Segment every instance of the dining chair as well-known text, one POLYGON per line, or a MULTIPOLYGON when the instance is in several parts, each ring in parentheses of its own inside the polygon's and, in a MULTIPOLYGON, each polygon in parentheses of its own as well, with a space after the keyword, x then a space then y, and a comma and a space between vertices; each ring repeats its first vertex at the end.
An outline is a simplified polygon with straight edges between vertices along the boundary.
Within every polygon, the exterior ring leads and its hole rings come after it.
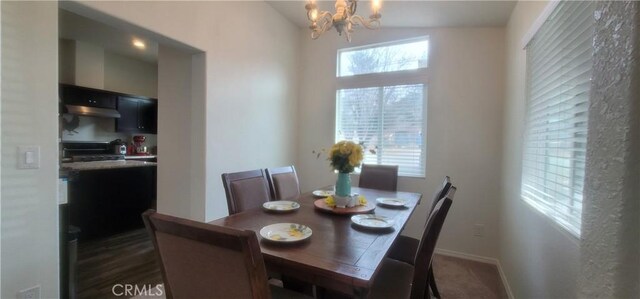
POLYGON ((154 245, 164 283, 164 291, 167 298, 269 298, 273 297, 282 298, 307 298, 301 294, 279 288, 268 284, 266 269, 258 241, 255 232, 207 224, 190 220, 157 213, 153 210, 149 210, 142 214, 145 225, 154 245))
POLYGON ((412 264, 388 258, 385 259, 373 283, 369 298, 408 298, 415 299, 430 298, 429 287, 430 274, 429 270, 432 264, 433 257, 437 240, 451 205, 456 190, 456 186, 451 186, 447 194, 443 199, 438 201, 428 218, 426 228, 418 246, 418 252, 412 264))
POLYGON ((271 193, 272 200, 282 200, 294 198, 301 194, 300 189, 299 182, 295 168, 293 165, 289 166, 274 168, 268 168, 265 170, 271 193))
MULTIPOLYGON (((407 263, 413 265, 414 260, 418 251, 420 240, 411 237, 400 235, 389 250, 388 258, 407 263)), ((438 189, 434 193, 433 200, 432 200, 428 215, 433 211, 437 203, 443 199, 447 194, 452 184, 449 176, 445 176, 444 180, 438 189)), ((429 284, 435 297, 439 298, 440 297, 432 267, 429 267, 429 284)), ((425 225, 425 230, 428 223, 428 216, 425 225)))
POLYGON ((397 191, 398 165, 384 165, 362 164, 359 182, 359 187, 389 191, 397 191))
POLYGON ((222 174, 222 179, 226 195, 229 215, 235 214, 245 210, 258 207, 271 199, 270 193, 266 177, 264 171, 261 169, 248 171, 222 174))

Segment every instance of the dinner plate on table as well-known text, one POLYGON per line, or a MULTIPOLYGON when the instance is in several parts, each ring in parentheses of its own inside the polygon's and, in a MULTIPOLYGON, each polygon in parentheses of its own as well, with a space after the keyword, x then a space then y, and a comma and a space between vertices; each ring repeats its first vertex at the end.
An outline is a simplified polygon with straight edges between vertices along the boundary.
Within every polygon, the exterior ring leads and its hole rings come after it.
POLYGON ((260 231, 260 235, 265 239, 275 242, 286 243, 298 242, 304 240, 308 238, 312 235, 312 230, 307 226, 299 224, 293 223, 278 223, 263 227, 260 231))
POLYGON ((381 205, 395 207, 404 207, 407 203, 408 202, 404 199, 398 198, 387 198, 381 197, 376 199, 377 203, 381 205))
POLYGON ((316 190, 312 192, 313 195, 317 197, 325 197, 332 196, 336 193, 332 190, 316 190))
POLYGON ((369 214, 358 214, 360 215, 355 215, 351 217, 351 221, 356 225, 364 228, 375 229, 384 229, 389 228, 394 226, 394 220, 381 215, 369 214))
POLYGON ((271 201, 263 203, 263 208, 269 211, 280 212, 287 212, 296 210, 300 208, 300 204, 296 202, 292 201, 271 201))

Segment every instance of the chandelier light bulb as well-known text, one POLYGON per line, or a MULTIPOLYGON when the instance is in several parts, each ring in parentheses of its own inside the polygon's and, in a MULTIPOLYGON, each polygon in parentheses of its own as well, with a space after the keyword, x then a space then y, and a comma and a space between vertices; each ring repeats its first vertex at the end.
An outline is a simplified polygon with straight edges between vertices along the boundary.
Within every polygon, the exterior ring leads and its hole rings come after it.
POLYGON ((376 13, 377 15, 379 11, 381 6, 380 0, 372 0, 372 9, 374 16, 376 13))

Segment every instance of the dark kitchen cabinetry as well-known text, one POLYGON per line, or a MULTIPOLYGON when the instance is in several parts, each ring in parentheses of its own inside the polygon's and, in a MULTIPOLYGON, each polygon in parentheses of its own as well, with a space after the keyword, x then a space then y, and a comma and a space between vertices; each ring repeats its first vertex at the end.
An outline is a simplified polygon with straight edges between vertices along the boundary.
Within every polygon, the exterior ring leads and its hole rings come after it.
POLYGON ((117 100, 117 109, 121 115, 120 119, 116 119, 116 132, 143 133, 157 134, 157 101, 153 99, 142 98, 130 96, 119 96, 117 100))
POLYGON ((157 169, 154 165, 148 167, 139 167, 77 171, 70 174, 68 193, 69 199, 69 212, 70 224, 80 228, 79 240, 85 240, 117 234, 132 229, 144 227, 141 216, 144 211, 150 208, 155 208, 156 200, 156 175, 157 169))
POLYGON ((111 92, 96 89, 64 84, 60 84, 59 87, 60 88, 59 93, 63 103, 69 105, 85 106, 103 108, 116 109, 116 101, 117 95, 111 92))

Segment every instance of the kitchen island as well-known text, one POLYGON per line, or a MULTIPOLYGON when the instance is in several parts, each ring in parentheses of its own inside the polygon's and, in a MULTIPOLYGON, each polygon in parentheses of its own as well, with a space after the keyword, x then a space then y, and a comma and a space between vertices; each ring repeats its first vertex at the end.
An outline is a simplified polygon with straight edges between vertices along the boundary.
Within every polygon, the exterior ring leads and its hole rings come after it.
POLYGON ((120 161, 102 161, 62 163, 61 170, 67 173, 69 178, 68 185, 69 210, 70 224, 80 228, 79 241, 110 236, 116 234, 143 227, 141 213, 150 208, 156 208, 156 189, 157 163, 153 162, 118 160, 120 161))

